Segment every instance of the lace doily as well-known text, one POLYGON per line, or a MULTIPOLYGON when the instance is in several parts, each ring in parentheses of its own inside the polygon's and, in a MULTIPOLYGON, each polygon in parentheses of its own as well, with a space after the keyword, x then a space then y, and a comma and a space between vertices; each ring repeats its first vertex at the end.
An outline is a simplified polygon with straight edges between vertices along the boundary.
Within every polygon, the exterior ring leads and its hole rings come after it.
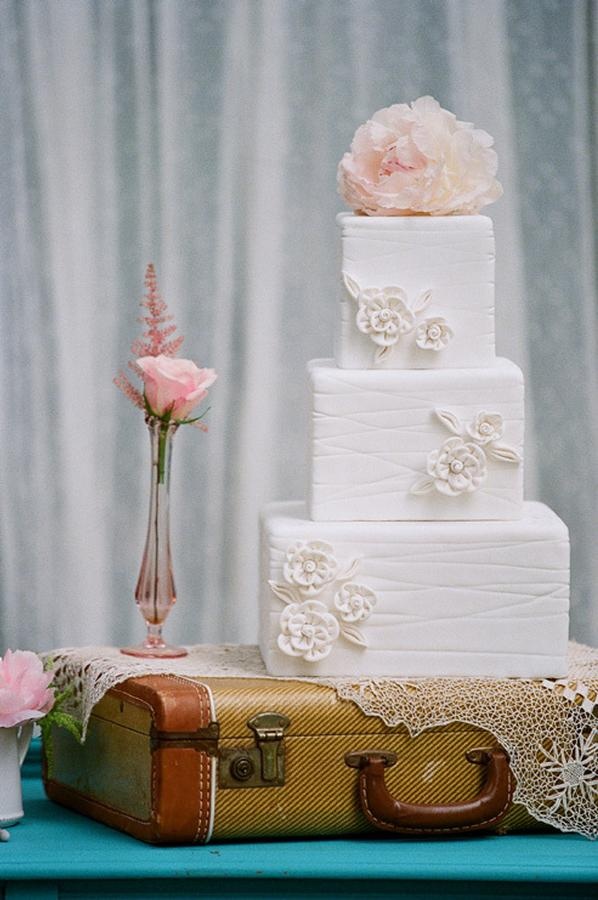
MULTIPOLYGON (((356 703, 366 715, 380 717, 389 727, 404 723, 413 737, 429 728, 460 721, 490 732, 509 754, 517 784, 515 799, 536 819, 564 831, 575 832, 594 838, 598 837, 598 650, 571 642, 569 649, 569 675, 559 680, 486 679, 470 678, 429 678, 408 680, 327 678, 287 679, 312 681, 334 687, 339 697, 356 703)), ((175 674, 192 678, 210 677, 269 678, 256 646, 200 645, 189 648, 189 656, 174 660, 147 660, 124 656, 115 648, 99 647, 56 650, 46 655, 54 660, 57 687, 61 690, 73 686, 67 709, 82 722, 84 733, 93 707, 110 688, 130 677, 152 674, 175 674)))

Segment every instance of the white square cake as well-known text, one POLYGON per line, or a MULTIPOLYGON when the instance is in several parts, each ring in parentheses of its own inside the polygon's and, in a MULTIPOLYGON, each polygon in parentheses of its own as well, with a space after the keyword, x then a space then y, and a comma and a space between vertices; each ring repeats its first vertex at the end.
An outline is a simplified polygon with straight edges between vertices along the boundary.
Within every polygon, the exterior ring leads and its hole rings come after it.
POLYGON ((308 520, 303 503, 273 503, 264 508, 261 524, 260 622, 261 650, 268 671, 273 675, 360 676, 401 676, 560 677, 566 673, 569 590, 569 544, 567 528, 554 512, 541 503, 525 503, 522 519, 508 522, 437 522, 319 523, 308 520))
POLYGON ((569 543, 566 525, 547 506, 523 501, 524 378, 516 364, 495 354, 493 223, 479 211, 502 194, 491 136, 454 116, 428 96, 407 104, 392 104, 359 127, 336 172, 339 191, 353 212, 339 214, 341 264, 334 359, 308 363, 310 402, 307 502, 268 505, 261 525, 260 648, 269 674, 284 676, 410 677, 559 678, 566 673, 569 601, 569 543))
POLYGON ((339 369, 330 361, 313 361, 308 367, 312 403, 308 513, 315 521, 446 520, 518 519, 522 514, 523 492, 524 389, 522 371, 511 361, 499 358, 491 365, 479 369, 395 370, 376 371, 339 369))
POLYGON ((424 217, 374 217, 340 214, 337 219, 341 232, 342 275, 339 324, 336 341, 335 360, 341 368, 428 368, 479 367, 492 364, 495 354, 494 311, 494 241, 492 220, 486 216, 424 217), (380 315, 388 318, 380 322, 380 315))

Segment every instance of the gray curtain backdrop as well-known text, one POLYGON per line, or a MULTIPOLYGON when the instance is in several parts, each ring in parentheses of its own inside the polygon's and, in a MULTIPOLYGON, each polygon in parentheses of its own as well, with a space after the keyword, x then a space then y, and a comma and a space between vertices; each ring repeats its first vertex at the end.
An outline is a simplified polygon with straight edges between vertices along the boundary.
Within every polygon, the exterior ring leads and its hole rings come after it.
POLYGON ((331 354, 338 276, 334 215, 343 206, 335 190, 335 167, 358 125, 380 107, 431 93, 446 107, 495 135, 505 196, 489 210, 496 224, 498 351, 520 363, 527 376, 527 495, 549 502, 571 527, 574 637, 598 642, 597 569, 597 414, 595 240, 596 231, 595 6, 586 0, 92 0, 0 0, 0 649, 140 641, 145 628, 132 600, 145 535, 149 474, 148 441, 142 417, 111 384, 136 335, 145 264, 154 261, 164 297, 186 337, 183 355, 218 369, 207 436, 187 427, 176 435, 173 466, 172 539, 179 601, 165 628, 172 641, 256 641, 257 515, 263 501, 304 495, 307 409, 305 361, 331 354))

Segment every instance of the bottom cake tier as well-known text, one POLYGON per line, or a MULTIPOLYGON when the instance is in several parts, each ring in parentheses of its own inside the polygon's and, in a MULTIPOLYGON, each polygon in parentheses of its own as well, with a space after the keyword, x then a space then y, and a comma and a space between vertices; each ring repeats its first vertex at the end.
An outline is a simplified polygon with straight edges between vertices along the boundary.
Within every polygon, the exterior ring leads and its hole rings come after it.
POLYGON ((525 502, 523 519, 512 521, 436 522, 314 522, 306 518, 305 505, 298 502, 271 503, 263 510, 261 528, 260 649, 269 674, 286 676, 511 677, 561 677, 566 674, 569 598, 569 541, 567 527, 549 507, 539 503, 525 502))

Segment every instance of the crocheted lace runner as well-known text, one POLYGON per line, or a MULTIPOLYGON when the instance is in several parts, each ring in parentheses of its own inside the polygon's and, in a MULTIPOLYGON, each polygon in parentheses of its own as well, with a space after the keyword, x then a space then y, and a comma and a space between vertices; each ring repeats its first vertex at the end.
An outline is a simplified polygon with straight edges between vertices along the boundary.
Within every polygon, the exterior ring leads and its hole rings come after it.
MULTIPOLYGON (((523 805, 534 818, 564 831, 575 832, 594 838, 598 837, 598 650, 571 642, 569 650, 569 675, 561 680, 482 679, 476 678, 429 678, 408 680, 329 678, 289 679, 315 682, 332 686, 340 698, 355 702, 366 715, 380 717, 389 727, 404 723, 413 737, 429 728, 455 722, 467 723, 490 732, 509 754, 517 784, 515 801, 523 805)), ((192 679, 207 677, 269 678, 256 646, 202 645, 189 647, 189 656, 175 660, 144 660, 122 655, 116 648, 98 647, 56 650, 46 655, 54 659, 58 688, 73 686, 68 709, 82 722, 85 731, 93 707, 110 688, 130 677, 150 674, 174 674, 192 679)))

